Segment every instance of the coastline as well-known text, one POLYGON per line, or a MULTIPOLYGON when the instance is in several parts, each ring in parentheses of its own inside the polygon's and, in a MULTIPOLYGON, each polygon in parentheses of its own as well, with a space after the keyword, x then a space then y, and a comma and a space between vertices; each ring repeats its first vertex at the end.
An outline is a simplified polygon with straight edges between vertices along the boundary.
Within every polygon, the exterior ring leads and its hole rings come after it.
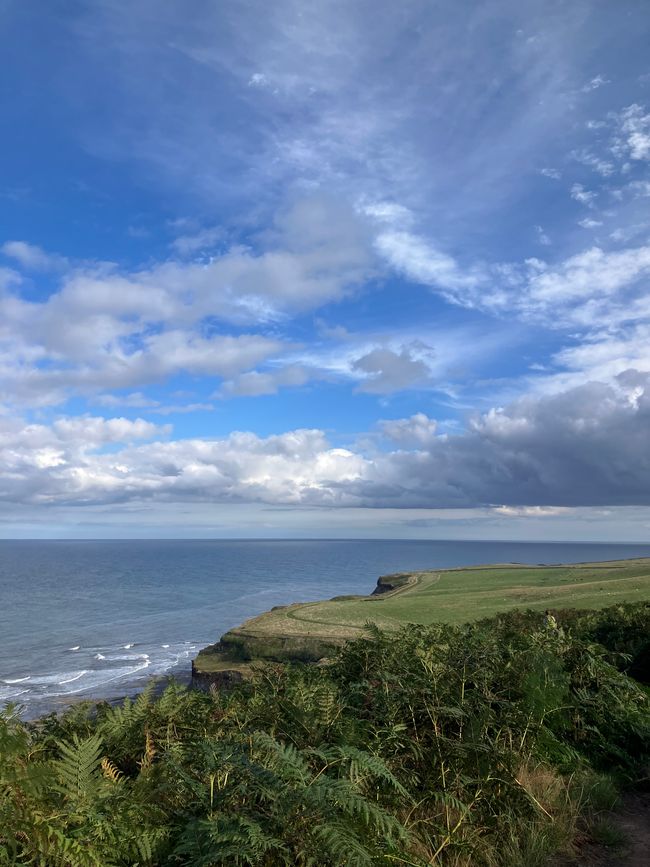
POLYGON ((380 576, 370 594, 346 594, 316 601, 278 605, 226 631, 217 642, 205 645, 191 661, 191 668, 157 675, 112 691, 107 695, 60 696, 24 703, 24 718, 34 720, 85 702, 115 704, 137 695, 153 682, 156 693, 172 681, 198 689, 229 688, 247 678, 259 666, 296 662, 322 664, 349 640, 363 634, 365 623, 370 619, 385 630, 393 631, 408 623, 428 624, 437 620, 458 623, 489 616, 493 613, 511 608, 598 608, 621 601, 650 601, 650 558, 636 558, 622 560, 596 561, 568 564, 536 564, 506 563, 398 573, 380 576))
POLYGON ((625 560, 597 561, 571 564, 535 565, 507 563, 380 575, 372 594, 339 596, 326 600, 278 606, 226 632, 219 641, 202 649, 192 662, 192 685, 199 689, 227 688, 251 676, 255 669, 266 664, 293 663, 325 664, 347 641, 363 636, 367 622, 372 622, 385 631, 392 632, 410 624, 429 625, 434 622, 463 623, 517 608, 528 608, 539 611, 569 608, 596 609, 620 602, 650 601, 650 558, 632 558, 625 560))

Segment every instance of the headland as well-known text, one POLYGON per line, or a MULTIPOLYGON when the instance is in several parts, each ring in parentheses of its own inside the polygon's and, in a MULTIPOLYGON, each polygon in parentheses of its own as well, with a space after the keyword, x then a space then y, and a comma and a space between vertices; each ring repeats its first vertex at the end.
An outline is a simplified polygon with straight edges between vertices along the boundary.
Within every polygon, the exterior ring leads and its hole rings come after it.
POLYGON ((192 676, 195 687, 226 686, 246 678, 255 667, 266 663, 291 662, 323 663, 348 641, 362 635, 369 622, 388 632, 393 632, 408 624, 428 625, 435 622, 461 623, 484 618, 513 609, 596 609, 624 602, 650 601, 650 558, 638 559, 583 563, 567 565, 526 565, 511 563, 394 574, 380 577, 373 593, 367 596, 339 596, 329 600, 280 606, 249 620, 224 634, 218 642, 203 649, 193 661, 192 676))

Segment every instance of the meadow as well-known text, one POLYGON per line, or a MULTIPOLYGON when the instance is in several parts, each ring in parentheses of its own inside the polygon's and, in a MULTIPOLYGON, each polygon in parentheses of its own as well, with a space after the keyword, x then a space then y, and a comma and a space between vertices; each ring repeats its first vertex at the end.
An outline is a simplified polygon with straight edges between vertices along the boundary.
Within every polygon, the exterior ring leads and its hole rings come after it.
POLYGON ((246 660, 259 659, 317 661, 347 641, 362 634, 368 622, 391 633, 407 624, 462 623, 514 609, 597 609, 620 602, 650 601, 650 559, 638 559, 556 566, 544 565, 499 564, 468 568, 405 573, 379 578, 377 595, 341 597, 332 600, 279 607, 249 620, 226 634, 219 645, 207 648, 195 659, 195 670, 207 672, 231 668, 247 671, 246 660))

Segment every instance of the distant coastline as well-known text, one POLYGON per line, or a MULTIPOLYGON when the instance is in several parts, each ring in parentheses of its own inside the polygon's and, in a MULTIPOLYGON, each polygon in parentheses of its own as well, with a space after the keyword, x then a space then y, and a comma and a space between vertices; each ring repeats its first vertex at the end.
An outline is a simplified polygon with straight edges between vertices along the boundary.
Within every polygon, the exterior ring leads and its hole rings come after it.
MULTIPOLYGON (((114 700, 137 693, 153 677, 173 676, 189 680, 192 657, 250 620, 278 606, 318 602, 336 597, 367 596, 380 575, 456 568, 480 563, 518 561, 526 564, 587 561, 650 556, 650 546, 481 542, 305 541, 150 541, 136 542, 0 542, 0 706, 9 700, 25 705, 27 715, 33 718, 82 700, 114 700)), ((301 622, 290 617, 293 627, 301 622)))

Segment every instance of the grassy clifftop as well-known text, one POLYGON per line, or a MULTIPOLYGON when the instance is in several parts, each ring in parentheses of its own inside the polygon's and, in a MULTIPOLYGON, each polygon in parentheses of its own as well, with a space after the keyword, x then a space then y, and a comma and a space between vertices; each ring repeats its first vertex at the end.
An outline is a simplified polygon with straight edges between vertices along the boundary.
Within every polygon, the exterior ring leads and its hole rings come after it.
POLYGON ((460 623, 483 618, 511 609, 598 608, 625 601, 650 601, 650 558, 556 566, 526 566, 518 564, 504 564, 400 574, 380 577, 375 594, 367 596, 338 597, 328 601, 295 604, 276 608, 250 620, 225 634, 219 643, 202 650, 194 662, 195 675, 232 671, 245 675, 255 661, 273 660, 315 662, 330 655, 349 640, 359 636, 368 622, 376 623, 381 629, 392 632, 409 623, 428 625, 435 622, 460 623))

